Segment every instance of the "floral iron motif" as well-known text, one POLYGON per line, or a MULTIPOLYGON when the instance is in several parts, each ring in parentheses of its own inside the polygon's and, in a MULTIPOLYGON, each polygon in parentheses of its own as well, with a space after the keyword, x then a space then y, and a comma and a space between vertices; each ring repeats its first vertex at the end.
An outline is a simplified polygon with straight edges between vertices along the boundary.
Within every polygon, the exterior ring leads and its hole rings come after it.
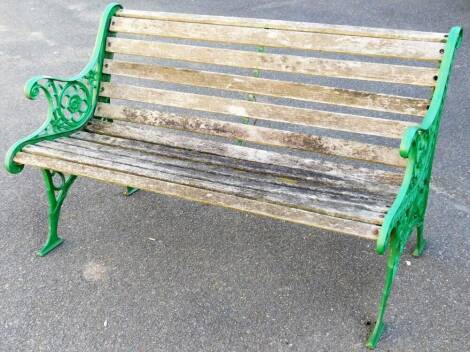
POLYGON ((30 89, 26 93, 28 98, 32 99, 36 99, 42 90, 49 104, 49 114, 50 118, 46 128, 39 131, 37 136, 60 133, 69 129, 75 129, 82 126, 93 112, 94 106, 94 98, 99 85, 98 70, 92 70, 80 80, 68 81, 51 78, 43 78, 35 79, 30 89))
POLYGON ((41 127, 30 135, 16 142, 7 153, 5 161, 5 167, 11 173, 18 173, 22 171, 23 165, 17 164, 14 160, 15 155, 27 145, 34 144, 44 140, 50 140, 69 135, 83 127, 93 117, 98 98, 100 83, 106 79, 106 75, 102 75, 102 67, 105 56, 110 57, 105 51, 106 38, 112 35, 108 30, 111 19, 122 6, 115 3, 108 5, 102 16, 93 54, 87 66, 77 76, 70 78, 57 78, 45 76, 34 77, 26 83, 24 91, 26 97, 33 100, 37 98, 42 90, 48 102, 48 112, 47 119, 41 127))
MULTIPOLYGON (((5 161, 6 169, 11 173, 20 173, 24 166, 14 161, 15 155, 28 145, 37 143, 43 140, 53 140, 63 136, 67 136, 84 127, 89 120, 93 117, 97 102, 101 81, 108 80, 107 76, 102 74, 102 69, 104 58, 113 56, 105 52, 105 45, 107 37, 113 35, 108 30, 111 18, 123 6, 113 3, 108 6, 102 16, 93 54, 89 63, 77 76, 67 79, 42 76, 32 78, 26 83, 24 91, 27 98, 35 100, 42 91, 48 103, 48 110, 47 119, 41 127, 30 135, 16 142, 7 153, 5 161)), ((48 235, 45 243, 38 253, 39 256, 45 256, 64 241, 58 236, 57 231, 61 207, 71 186, 76 179, 75 175, 66 176, 58 171, 44 169, 42 172, 48 197, 49 208, 48 212, 49 226, 48 235), (60 182, 54 182, 57 175, 60 182)))
POLYGON ((417 242, 413 255, 420 256, 424 250, 425 242, 423 235, 424 219, 427 205, 432 166, 442 113, 451 70, 456 50, 461 44, 463 33, 461 27, 453 27, 449 34, 443 58, 441 63, 436 86, 428 112, 419 127, 411 127, 407 129, 400 145, 400 155, 408 160, 404 178, 400 191, 385 218, 378 237, 376 249, 378 254, 384 254, 387 248, 389 247, 385 285, 374 328, 369 337, 366 346, 371 348, 375 347, 384 329, 383 319, 388 299, 398 267, 400 258, 403 253, 409 238, 413 230, 417 228, 417 242))

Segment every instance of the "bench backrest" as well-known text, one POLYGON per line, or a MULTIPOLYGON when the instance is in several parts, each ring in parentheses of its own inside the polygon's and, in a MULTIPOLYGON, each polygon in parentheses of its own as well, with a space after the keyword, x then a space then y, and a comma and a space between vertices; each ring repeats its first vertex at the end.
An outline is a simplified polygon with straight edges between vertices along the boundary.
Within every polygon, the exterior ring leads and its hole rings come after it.
POLYGON ((398 143, 406 128, 419 122, 429 107, 429 98, 437 79, 438 65, 444 52, 446 34, 376 29, 281 21, 121 10, 111 21, 109 37, 106 46, 108 54, 102 71, 106 74, 100 93, 102 101, 95 110, 98 117, 172 129, 277 147, 283 147, 400 167, 407 161, 399 156, 398 143), (179 111, 174 114, 155 108, 148 108, 149 103, 179 111), (329 136, 328 130, 341 131, 341 138, 329 136), (145 108, 130 105, 129 101, 146 103, 145 108), (312 78, 325 81, 328 85, 312 83, 312 78), (350 88, 363 85, 372 86, 367 90, 350 88), (415 97, 417 90, 425 96, 415 97), (406 94, 390 94, 398 91, 406 94), (188 88, 198 92, 188 92, 188 88))

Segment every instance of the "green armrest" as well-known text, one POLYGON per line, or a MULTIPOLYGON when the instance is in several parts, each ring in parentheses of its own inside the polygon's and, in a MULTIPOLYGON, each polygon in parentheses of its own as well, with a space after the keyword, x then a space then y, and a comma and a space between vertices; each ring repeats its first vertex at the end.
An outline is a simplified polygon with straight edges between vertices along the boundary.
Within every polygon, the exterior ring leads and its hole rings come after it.
MULTIPOLYGON (((407 158, 408 162, 400 191, 385 218, 377 241, 376 250, 378 254, 384 254, 393 231, 399 236, 409 236, 413 228, 422 226, 427 203, 432 166, 435 149, 446 92, 455 55, 456 49, 460 47, 463 36, 463 28, 454 26, 449 33, 448 38, 438 76, 436 86, 429 109, 420 126, 408 128, 403 136, 400 147, 400 154, 403 158, 407 158)), ((399 242, 404 246, 408 238, 401 238, 399 242)))
POLYGON ((48 111, 46 120, 41 127, 31 134, 17 141, 7 152, 5 160, 5 167, 9 173, 20 173, 24 166, 14 161, 15 155, 27 145, 36 143, 45 140, 51 140, 71 134, 83 128, 89 119, 93 117, 98 97, 101 81, 106 80, 106 75, 102 75, 103 58, 111 56, 105 52, 106 38, 112 35, 108 30, 111 19, 122 6, 115 3, 108 5, 102 16, 95 45, 91 59, 84 69, 76 76, 69 78, 58 78, 46 76, 39 76, 31 78, 25 85, 24 93, 27 98, 32 100, 36 99, 42 90, 48 102, 48 111))

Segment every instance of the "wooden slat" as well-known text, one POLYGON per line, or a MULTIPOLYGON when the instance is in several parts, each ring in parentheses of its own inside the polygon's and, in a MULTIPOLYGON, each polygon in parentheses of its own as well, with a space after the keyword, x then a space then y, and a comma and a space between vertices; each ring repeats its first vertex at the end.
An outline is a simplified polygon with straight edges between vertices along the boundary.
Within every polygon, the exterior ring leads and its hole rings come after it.
POLYGON ((116 16, 134 18, 163 20, 220 25, 246 27, 289 30, 294 31, 312 32, 321 33, 347 35, 409 40, 441 42, 446 40, 446 33, 442 33, 392 29, 326 24, 265 19, 215 16, 195 14, 178 13, 143 11, 123 9, 117 12, 116 16))
POLYGON ((136 153, 123 151, 104 152, 103 150, 93 150, 87 147, 71 145, 60 142, 43 142, 38 145, 28 146, 24 151, 32 154, 55 158, 62 160, 123 172, 188 186, 195 187, 281 205, 315 212, 326 215, 381 225, 385 213, 389 207, 384 206, 384 202, 361 200, 346 194, 334 196, 325 192, 312 192, 305 189, 301 191, 292 187, 271 184, 262 179, 254 180, 234 174, 223 175, 208 171, 205 164, 199 165, 198 169, 189 169, 168 165, 158 158, 139 158, 136 153))
POLYGON ((351 169, 346 173, 340 168, 332 175, 320 169, 306 171, 302 169, 258 162, 237 158, 228 157, 191 149, 185 144, 181 147, 158 144, 136 140, 80 131, 67 138, 61 139, 61 143, 72 143, 76 140, 82 143, 86 143, 92 148, 110 150, 129 150, 135 153, 142 153, 146 156, 156 156, 164 159, 170 164, 180 166, 189 163, 201 163, 206 164, 208 168, 217 168, 217 172, 223 169, 240 170, 244 176, 257 179, 261 173, 264 180, 268 179, 273 183, 299 187, 314 190, 327 189, 332 192, 363 195, 368 199, 383 199, 392 201, 398 192, 398 188, 383 182, 379 183, 367 174, 363 174, 363 170, 351 169))
POLYGON ((317 51, 342 53, 354 55, 398 58, 428 61, 439 61, 443 54, 439 52, 445 47, 443 43, 401 40, 338 35, 332 34, 298 32, 242 27, 224 26, 155 20, 113 17, 110 27, 111 31, 131 34, 159 36, 163 37, 221 42, 237 44, 243 44, 317 51))
POLYGON ((340 60, 290 55, 285 55, 237 50, 186 45, 153 41, 148 41, 110 37, 107 41, 107 50, 111 52, 129 55, 136 55, 167 59, 254 69, 332 77, 417 85, 430 87, 435 85, 434 77, 438 73, 438 68, 408 66, 346 60, 340 60))
MULTIPOLYGON (((107 60, 104 65, 105 73, 172 83, 250 93, 306 101, 340 105, 379 111, 421 115, 425 113, 429 100, 402 97, 314 85, 301 83, 210 72, 164 66, 135 63, 111 60, 107 60)), ((411 123, 380 119, 376 119, 362 116, 343 114, 308 109, 298 110, 292 108, 293 116, 302 124, 324 128, 337 129, 353 132, 366 133, 372 130, 371 134, 400 139, 404 131, 411 123), (304 120, 299 119, 300 113, 308 111, 307 115, 314 115, 314 119, 304 120)))
POLYGON ((180 108, 224 114, 273 121, 290 123, 365 134, 384 136, 392 138, 399 138, 409 123, 396 123, 392 120, 387 122, 379 120, 374 123, 374 118, 315 110, 299 108, 281 105, 253 102, 221 97, 142 87, 103 82, 100 95, 111 98, 138 101, 180 108), (390 133, 381 126, 382 121, 386 128, 390 128, 390 133))
POLYGON ((375 225, 337 218, 306 211, 258 201, 181 185, 122 172, 44 157, 21 152, 14 157, 15 162, 32 166, 60 171, 64 173, 95 179, 123 186, 129 186, 152 192, 178 197, 189 200, 248 212, 311 226, 342 233, 349 234, 369 239, 376 241, 379 227, 375 225))
MULTIPOLYGON (((287 187, 288 191, 303 192, 316 196, 326 194, 332 198, 345 196, 365 204, 382 204, 388 208, 394 200, 397 192, 391 193, 385 192, 385 188, 379 191, 374 191, 357 182, 351 182, 351 180, 339 179, 335 182, 324 175, 314 174, 309 177, 299 177, 297 170, 271 165, 262 165, 234 159, 222 158, 215 155, 208 156, 203 153, 176 148, 171 148, 164 146, 151 144, 133 140, 125 140, 125 143, 120 143, 114 138, 113 144, 96 138, 84 138, 74 135, 56 140, 61 146, 66 145, 76 146, 95 151, 134 158, 145 162, 150 161, 157 164, 179 169, 200 171, 219 176, 227 176, 254 181, 263 181, 270 185, 282 186, 276 191, 281 191, 282 187, 287 187), (144 145, 147 149, 142 148, 144 145)), ((95 134, 83 133, 88 136, 105 137, 95 134)), ((47 142, 49 148, 52 142, 47 142)))
POLYGON ((234 138, 241 139, 255 143, 306 150, 324 154, 336 155, 348 158, 364 160, 394 166, 405 166, 407 161, 399 156, 398 149, 347 140, 311 135, 242 124, 202 118, 180 116, 153 110, 135 109, 117 105, 100 104, 95 111, 96 116, 141 124, 194 132, 228 138, 234 138))
POLYGON ((160 130, 121 122, 108 123, 93 119, 85 128, 92 133, 78 132, 74 134, 74 138, 90 138, 94 141, 98 140, 102 142, 106 140, 113 144, 112 138, 118 138, 117 143, 126 145, 125 140, 140 141, 147 143, 140 147, 144 150, 152 149, 149 145, 162 145, 196 151, 207 154, 214 163, 213 155, 232 159, 241 163, 246 160, 252 162, 295 169, 304 177, 309 180, 315 180, 315 175, 319 174, 332 179, 339 184, 343 180, 361 184, 372 191, 397 193, 402 180, 402 174, 396 172, 353 166, 346 163, 339 163, 326 160, 301 157, 289 154, 253 148, 187 136, 182 136, 173 132, 160 130))

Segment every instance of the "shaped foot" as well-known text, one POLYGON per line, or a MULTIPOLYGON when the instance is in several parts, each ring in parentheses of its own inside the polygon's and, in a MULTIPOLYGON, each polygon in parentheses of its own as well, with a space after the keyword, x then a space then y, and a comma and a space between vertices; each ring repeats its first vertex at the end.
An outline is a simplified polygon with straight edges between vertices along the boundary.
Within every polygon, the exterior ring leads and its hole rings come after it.
POLYGON ((383 322, 377 322, 366 343, 366 347, 370 349, 375 349, 376 346, 381 337, 382 334, 385 326, 383 322))
POLYGON ((63 239, 59 237, 56 237, 56 238, 47 242, 37 253, 38 256, 42 257, 44 256, 53 250, 61 244, 63 243, 63 239))
POLYGON ((126 190, 127 191, 123 193, 125 194, 123 195, 130 196, 140 190, 137 188, 131 187, 127 187, 126 190))
POLYGON ((417 239, 416 246, 413 252, 412 253, 413 256, 417 257, 421 256, 426 246, 426 241, 424 238, 424 225, 421 225, 417 227, 417 239))
POLYGON ((412 253, 412 254, 414 257, 418 257, 422 255, 425 249, 427 244, 426 240, 423 239, 417 243, 415 248, 412 253))

